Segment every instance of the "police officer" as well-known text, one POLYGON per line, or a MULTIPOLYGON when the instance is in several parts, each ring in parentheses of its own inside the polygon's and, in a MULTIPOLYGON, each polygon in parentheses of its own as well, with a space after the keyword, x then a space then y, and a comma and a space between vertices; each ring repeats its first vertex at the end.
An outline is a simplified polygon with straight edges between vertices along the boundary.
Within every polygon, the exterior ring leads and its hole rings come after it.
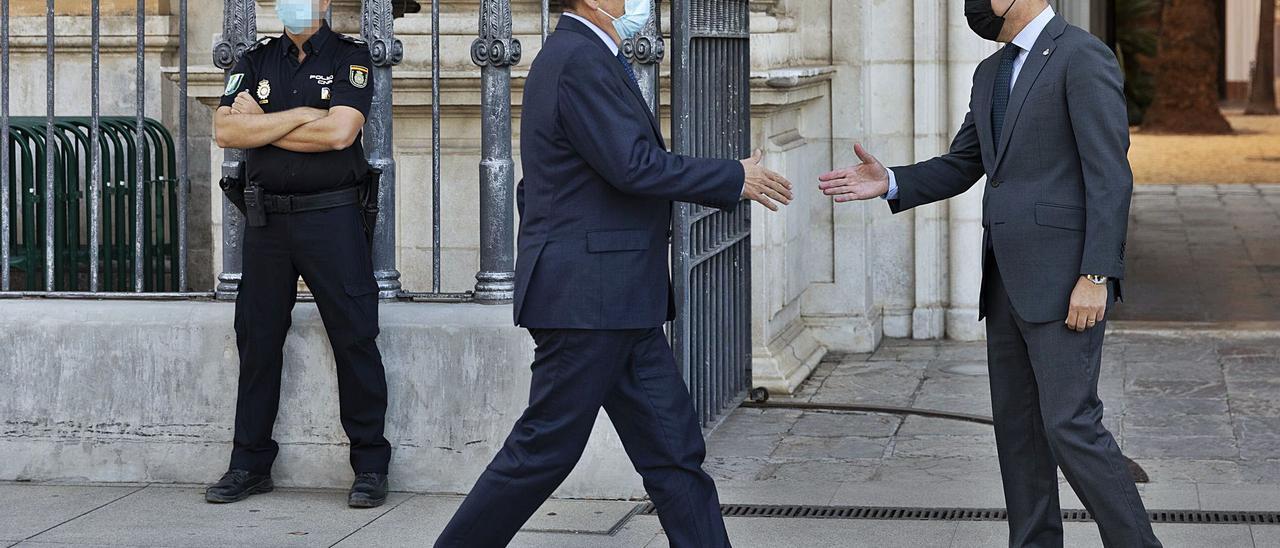
POLYGON ((343 428, 350 439, 350 461, 356 475, 348 500, 351 507, 374 508, 385 502, 391 448, 384 436, 387 390, 383 365, 375 340, 378 334, 378 295, 360 200, 360 185, 371 174, 359 137, 371 104, 370 56, 366 43, 333 32, 323 18, 331 0, 276 0, 276 10, 287 32, 281 37, 264 39, 248 50, 230 74, 215 118, 216 140, 222 148, 247 149, 247 170, 242 185, 247 220, 243 243, 243 273, 236 305, 235 328, 241 363, 233 447, 229 471, 205 492, 208 502, 233 502, 274 489, 270 473, 279 448, 271 436, 279 402, 284 344, 301 275, 314 295, 335 356, 343 428))

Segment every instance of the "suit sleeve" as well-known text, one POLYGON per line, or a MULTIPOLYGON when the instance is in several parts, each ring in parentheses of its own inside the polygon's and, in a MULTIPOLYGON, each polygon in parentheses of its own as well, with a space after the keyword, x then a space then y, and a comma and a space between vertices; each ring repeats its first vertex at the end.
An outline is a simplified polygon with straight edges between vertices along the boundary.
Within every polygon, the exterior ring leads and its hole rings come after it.
POLYGON ((1123 259, 1133 182, 1132 172, 1127 157, 1129 142, 1126 101, 1123 92, 1123 79, 1117 62, 1111 51, 1098 40, 1089 40, 1084 48, 1070 58, 1067 71, 1067 97, 1068 111, 1081 163, 1085 193, 1086 220, 1085 246, 1080 269, 1082 275, 1102 275, 1121 280, 1124 274, 1123 259))
POLYGON ((576 151, 610 184, 622 192, 634 195, 695 203, 721 209, 732 209, 740 200, 745 177, 743 165, 737 160, 695 158, 674 154, 660 147, 652 137, 652 128, 648 119, 640 114, 631 101, 635 101, 620 79, 597 61, 579 56, 567 65, 560 79, 557 108, 563 129, 576 151))
POLYGON ((986 173, 982 162, 981 147, 972 112, 969 112, 953 141, 949 152, 942 156, 912 165, 892 168, 898 187, 897 199, 889 200, 890 209, 896 213, 957 196, 972 187, 986 173))

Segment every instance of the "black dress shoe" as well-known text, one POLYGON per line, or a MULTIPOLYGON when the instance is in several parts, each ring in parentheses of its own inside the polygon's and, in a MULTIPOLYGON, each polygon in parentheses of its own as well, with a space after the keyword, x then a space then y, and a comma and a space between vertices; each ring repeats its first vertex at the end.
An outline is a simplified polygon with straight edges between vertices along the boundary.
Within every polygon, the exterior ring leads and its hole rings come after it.
POLYGON ((212 503, 230 503, 243 500, 254 494, 267 493, 273 491, 274 487, 272 479, 269 475, 257 474, 244 470, 230 470, 215 484, 206 489, 206 501, 212 503))
POLYGON ((362 473, 357 475, 349 494, 348 505, 353 508, 374 508, 380 506, 386 501, 389 483, 387 474, 377 473, 362 473))

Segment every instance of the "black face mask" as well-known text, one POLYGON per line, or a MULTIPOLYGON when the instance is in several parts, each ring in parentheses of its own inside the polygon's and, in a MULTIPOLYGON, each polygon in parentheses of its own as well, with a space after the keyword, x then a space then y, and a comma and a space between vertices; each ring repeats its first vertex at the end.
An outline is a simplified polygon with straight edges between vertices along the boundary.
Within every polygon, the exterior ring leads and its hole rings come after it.
POLYGON ((1003 15, 995 15, 991 5, 991 0, 966 0, 965 7, 965 15, 971 29, 982 38, 993 41, 997 40, 1005 22, 1004 16, 1010 11, 1017 0, 1013 1, 1003 15))

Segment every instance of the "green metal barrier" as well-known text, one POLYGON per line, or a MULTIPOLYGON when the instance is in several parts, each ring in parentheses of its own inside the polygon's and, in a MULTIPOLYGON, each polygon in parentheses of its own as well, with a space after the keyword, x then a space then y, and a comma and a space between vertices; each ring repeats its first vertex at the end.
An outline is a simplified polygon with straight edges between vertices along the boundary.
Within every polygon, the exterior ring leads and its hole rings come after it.
MULTIPOLYGON (((100 146, 101 158, 99 249, 100 292, 133 292, 136 261, 135 242, 141 240, 144 292, 166 292, 178 289, 178 172, 174 139, 165 127, 151 119, 145 120, 143 144, 136 143, 136 119, 131 117, 100 117, 100 146), (137 234, 135 208, 138 185, 136 167, 140 157, 143 165, 142 196, 143 203, 142 234, 137 234)), ((17 117, 10 119, 10 228, 9 235, 13 291, 41 291, 45 290, 46 241, 46 154, 54 154, 54 202, 53 258, 55 291, 89 291, 90 246, 94 245, 91 227, 91 119, 75 117, 56 118, 53 143, 46 143, 46 118, 17 117)))

